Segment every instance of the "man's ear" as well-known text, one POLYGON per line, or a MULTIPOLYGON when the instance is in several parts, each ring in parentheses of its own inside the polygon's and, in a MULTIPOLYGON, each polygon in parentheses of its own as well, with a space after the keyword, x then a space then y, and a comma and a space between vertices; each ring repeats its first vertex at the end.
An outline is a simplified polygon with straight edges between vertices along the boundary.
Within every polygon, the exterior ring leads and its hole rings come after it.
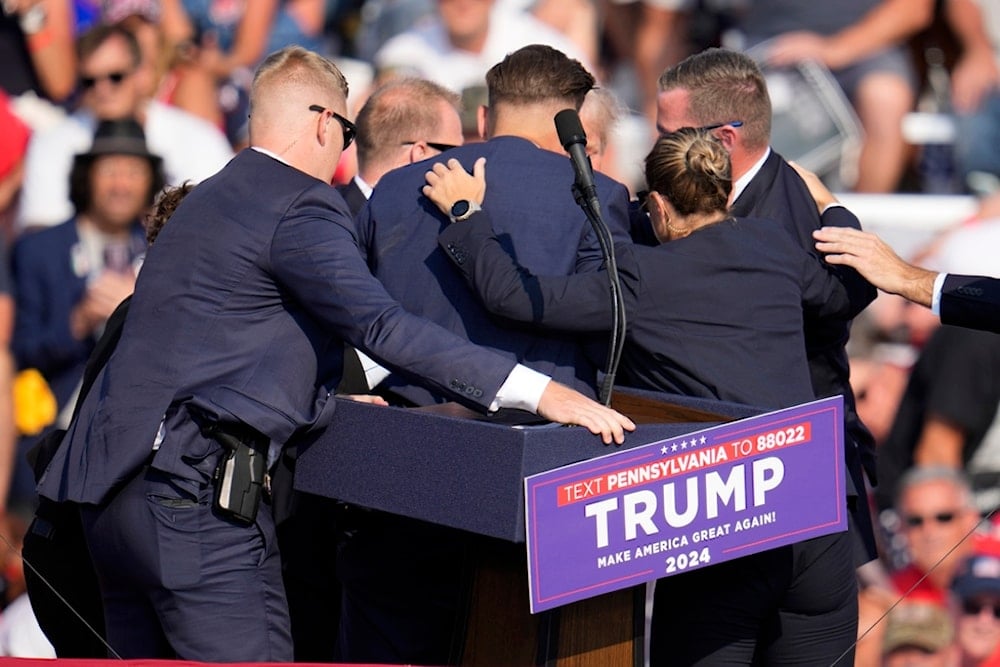
POLYGON ((737 130, 729 126, 724 126, 717 129, 714 134, 716 137, 723 145, 726 150, 731 153, 738 140, 737 130))
POLYGON ((428 157, 428 147, 423 141, 418 141, 409 146, 408 156, 409 164, 421 161, 428 157))
POLYGON ((480 105, 477 109, 477 125, 480 138, 484 140, 488 139, 487 131, 489 118, 489 107, 486 105, 480 105))

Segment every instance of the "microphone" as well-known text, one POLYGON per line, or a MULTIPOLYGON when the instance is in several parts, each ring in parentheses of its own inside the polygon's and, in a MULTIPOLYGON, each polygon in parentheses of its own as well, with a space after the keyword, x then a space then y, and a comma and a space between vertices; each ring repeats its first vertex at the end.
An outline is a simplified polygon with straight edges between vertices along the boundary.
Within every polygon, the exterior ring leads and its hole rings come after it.
POLYGON ((586 151, 586 137, 577 110, 565 109, 555 115, 554 120, 559 140, 569 154, 576 177, 573 189, 576 200, 583 210, 595 233, 606 264, 612 303, 612 327, 608 353, 607 369, 598 395, 602 403, 609 407, 611 403, 611 396, 622 352, 627 327, 625 305, 617 267, 612 236, 603 218, 592 166, 586 151))
POLYGON ((594 180, 593 169, 589 157, 586 152, 587 137, 584 131, 577 111, 567 108, 557 113, 554 118, 555 125, 559 139, 565 150, 569 153, 576 177, 576 183, 586 200, 596 199, 596 186, 594 180))

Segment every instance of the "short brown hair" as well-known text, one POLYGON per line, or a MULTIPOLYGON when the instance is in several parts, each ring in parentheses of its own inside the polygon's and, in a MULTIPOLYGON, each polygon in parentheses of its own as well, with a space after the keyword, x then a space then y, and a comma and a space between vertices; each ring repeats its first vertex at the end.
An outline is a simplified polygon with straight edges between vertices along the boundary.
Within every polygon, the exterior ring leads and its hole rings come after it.
POLYGON ((132 61, 133 70, 140 65, 142 58, 141 48, 134 33, 125 26, 118 24, 99 24, 84 33, 77 39, 75 47, 78 63, 87 59, 107 42, 116 37, 124 40, 132 61))
POLYGON ((670 202, 680 215, 725 211, 731 187, 731 167, 729 155, 722 143, 708 132, 691 128, 683 128, 678 131, 660 136, 646 159, 646 178, 650 189, 662 195, 670 202))
POLYGON ((455 109, 457 115, 462 110, 461 95, 431 81, 417 78, 403 78, 392 80, 376 89, 367 100, 359 112, 356 121, 358 128, 357 149, 358 161, 361 168, 384 159, 404 142, 430 139, 439 122, 438 105, 443 102, 455 109))
POLYGON ((534 43, 511 53, 487 72, 486 79, 488 90, 489 105, 494 106, 500 103, 525 104, 552 101, 559 101, 578 110, 582 104, 586 93, 595 85, 595 79, 580 62, 549 46, 534 43))
POLYGON ((755 61, 745 54, 720 48, 710 48, 689 57, 664 71, 658 82, 660 92, 677 89, 687 90, 690 97, 690 114, 699 126, 743 121, 743 142, 750 147, 761 147, 769 144, 771 127, 771 103, 764 76, 755 61))

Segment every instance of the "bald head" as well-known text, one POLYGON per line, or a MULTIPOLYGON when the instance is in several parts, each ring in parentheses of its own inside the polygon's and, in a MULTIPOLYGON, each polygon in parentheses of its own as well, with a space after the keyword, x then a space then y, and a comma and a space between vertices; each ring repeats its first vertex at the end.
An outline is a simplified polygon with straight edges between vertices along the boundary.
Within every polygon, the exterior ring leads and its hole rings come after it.
POLYGON ((369 185, 374 185, 386 171, 438 154, 441 146, 463 144, 463 138, 460 113, 461 107, 461 95, 428 80, 413 78, 404 78, 391 81, 375 90, 358 113, 357 122, 359 131, 357 152, 360 174, 369 185))

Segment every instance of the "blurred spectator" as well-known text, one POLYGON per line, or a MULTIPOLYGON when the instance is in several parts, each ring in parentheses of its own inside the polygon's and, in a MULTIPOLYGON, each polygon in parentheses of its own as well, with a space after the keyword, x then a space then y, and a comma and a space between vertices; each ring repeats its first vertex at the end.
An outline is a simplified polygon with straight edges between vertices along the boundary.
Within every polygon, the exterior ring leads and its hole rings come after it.
POLYGON ((19 118, 13 109, 10 98, 0 88, 0 235, 7 235, 12 221, 12 212, 23 178, 23 163, 31 133, 29 126, 19 118))
POLYGON ((59 103, 67 99, 75 87, 75 55, 73 49, 73 8, 70 0, 4 0, 0 14, 0 68, 0 88, 13 97, 31 94, 59 103))
POLYGON ((906 39, 928 26, 933 18, 934 0, 850 0, 838 2, 802 2, 798 0, 749 0, 738 22, 748 47, 770 40, 765 57, 770 65, 783 66, 805 60, 816 60, 829 68, 856 109, 865 133, 858 164, 858 177, 853 189, 860 192, 893 192, 897 187, 909 156, 909 150, 902 133, 901 120, 915 106, 917 78, 904 45, 906 39))
POLYGON ((213 76, 220 89, 222 107, 225 113, 226 134, 233 146, 243 146, 246 140, 249 86, 253 69, 265 56, 286 46, 296 44, 321 53, 325 52, 323 30, 325 23, 326 0, 160 0, 162 9, 162 26, 169 42, 190 49, 192 57, 213 76))
POLYGON ((469 87, 484 85, 487 71, 509 53, 529 44, 547 44, 578 60, 590 70, 590 65, 581 51, 561 33, 527 13, 511 9, 494 0, 438 0, 436 15, 389 40, 375 54, 375 65, 378 70, 396 70, 431 80, 457 92, 469 87))
POLYGON ((967 184, 977 190, 996 189, 1000 182, 1000 156, 994 148, 1000 143, 1000 4, 992 0, 946 0, 946 16, 950 27, 961 44, 962 51, 951 75, 951 105, 959 120, 956 134, 955 155, 959 172, 967 184))
POLYGON ((951 468, 912 468, 900 480, 895 509, 884 513, 880 517, 887 530, 884 559, 893 571, 889 582, 876 582, 864 589, 859 599, 859 632, 864 635, 858 646, 856 665, 866 667, 878 663, 875 655, 884 644, 888 627, 880 619, 900 598, 905 597, 907 602, 935 605, 943 609, 947 607, 950 586, 955 572, 974 547, 972 533, 980 516, 973 505, 968 482, 960 472, 951 468))
POLYGON ((169 42, 160 24, 160 4, 155 0, 103 0, 103 22, 110 24, 118 23, 134 34, 140 46, 142 57, 136 73, 141 94, 144 98, 154 99, 165 104, 175 106, 206 120, 221 129, 225 127, 215 78, 194 56, 194 49, 169 42))
POLYGON ((954 647, 954 626, 948 613, 941 605, 905 602, 890 612, 885 621, 886 627, 882 645, 883 667, 953 667, 954 647))
POLYGON ((617 125, 628 111, 612 90, 605 87, 596 87, 587 93, 579 112, 580 119, 587 139, 586 150, 594 169, 613 176, 615 166, 612 142, 612 135, 617 125), (607 155, 609 150, 612 150, 612 155, 607 155))
POLYGON ((957 610, 956 633, 957 644, 960 652, 959 667, 997 667, 1000 663, 1000 552, 994 542, 992 549, 979 551, 966 561, 954 580, 953 588, 957 610))
POLYGON ((888 436, 879 449, 878 470, 879 487, 875 495, 881 510, 890 505, 892 490, 903 472, 914 465, 931 465, 963 470, 976 451, 990 427, 1000 404, 1000 338, 993 333, 942 325, 932 334, 915 363, 888 436))
POLYGON ((28 148, 18 221, 19 227, 50 226, 64 222, 73 215, 73 206, 69 199, 68 177, 75 153, 81 153, 89 147, 98 121, 134 117, 142 124, 151 151, 163 157, 164 171, 169 184, 178 184, 186 180, 200 181, 213 174, 232 157, 232 149, 218 128, 203 120, 181 110, 144 97, 135 74, 142 60, 137 40, 131 32, 118 25, 100 25, 82 36, 78 42, 79 74, 82 90, 81 107, 55 127, 33 134, 28 148))
POLYGON ((689 42, 692 13, 698 11, 704 11, 696 0, 607 0, 604 4, 605 18, 605 30, 617 58, 634 65, 638 95, 637 104, 644 117, 651 122, 656 118, 657 81, 662 72, 691 53, 692 47, 689 42))
POLYGON ((978 523, 979 514, 974 505, 967 479, 960 471, 939 467, 919 467, 909 470, 901 479, 895 510, 899 532, 910 564, 892 574, 893 584, 900 595, 907 594, 912 599, 922 599, 938 604, 946 604, 948 591, 958 568, 972 551, 974 544, 971 534, 978 523))
MULTIPOLYGON (((145 249, 145 233, 139 220, 163 184, 160 158, 148 152, 141 127, 133 120, 101 121, 89 152, 76 156, 69 179, 71 196, 77 215, 61 225, 22 236, 13 248, 12 265, 17 298, 13 348, 20 369, 38 369, 50 387, 60 411, 59 425, 64 428, 86 361, 110 313, 134 288, 136 266, 145 249)), ((18 471, 19 492, 34 497, 29 471, 18 471)))
POLYGON ((583 61, 594 65, 598 64, 598 25, 599 21, 598 10, 595 0, 529 0, 525 7, 533 16, 552 27, 575 45, 576 49, 583 57, 583 61))

